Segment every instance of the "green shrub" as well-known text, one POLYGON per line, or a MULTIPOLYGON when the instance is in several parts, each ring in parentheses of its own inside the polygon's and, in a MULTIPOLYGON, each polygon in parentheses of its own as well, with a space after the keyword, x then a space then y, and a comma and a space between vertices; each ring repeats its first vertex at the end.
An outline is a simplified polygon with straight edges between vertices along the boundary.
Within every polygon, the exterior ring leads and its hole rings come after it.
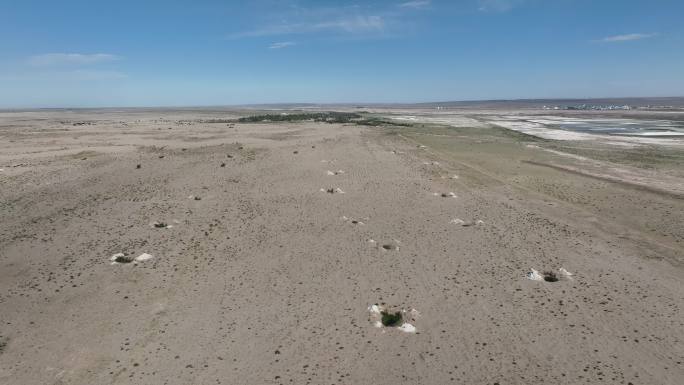
POLYGON ((389 327, 398 326, 401 324, 403 318, 401 312, 398 311, 394 313, 390 313, 386 311, 382 311, 381 314, 382 318, 381 319, 382 324, 389 327))

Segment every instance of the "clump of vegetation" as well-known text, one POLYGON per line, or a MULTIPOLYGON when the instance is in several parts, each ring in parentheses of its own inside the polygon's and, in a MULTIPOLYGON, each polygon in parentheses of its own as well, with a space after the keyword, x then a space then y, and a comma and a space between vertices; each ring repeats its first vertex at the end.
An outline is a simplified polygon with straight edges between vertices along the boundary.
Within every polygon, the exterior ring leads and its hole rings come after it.
POLYGON ((5 349, 9 341, 9 338, 7 337, 0 336, 0 353, 2 353, 5 349))
POLYGON ((114 260, 114 262, 121 263, 130 263, 134 261, 134 257, 130 256, 124 256, 118 255, 114 260))
POLYGON ((154 225, 155 228, 166 228, 168 225, 166 223, 160 222, 155 222, 154 225))
POLYGON ((547 271, 543 273, 543 277, 544 281, 549 282, 557 282, 559 279, 556 273, 552 271, 547 271))
POLYGON ((362 116, 356 113, 334 112, 323 112, 319 113, 304 113, 282 114, 271 114, 257 115, 239 118, 238 122, 242 123, 265 122, 292 122, 309 121, 335 123, 351 123, 353 120, 362 118, 362 116))
POLYGON ((208 124, 217 123, 226 123, 230 124, 235 122, 235 120, 233 119, 203 119, 196 121, 199 123, 210 123, 208 124))
POLYGON ((339 112, 322 112, 318 113, 304 113, 282 114, 271 114, 257 115, 239 118, 237 122, 244 123, 269 122, 295 122, 308 121, 334 123, 349 123, 368 126, 399 126, 408 127, 412 124, 391 121, 375 117, 365 117, 357 113, 339 112))
POLYGON ((403 319, 401 312, 399 311, 392 313, 386 311, 382 311, 381 314, 382 317, 381 320, 382 325, 389 327, 399 326, 401 323, 403 319))
POLYGON ((411 127, 412 125, 408 123, 397 122, 393 121, 389 121, 384 119, 371 117, 372 118, 367 118, 359 120, 355 122, 357 125, 361 125, 377 127, 382 126, 392 126, 407 127, 411 127))

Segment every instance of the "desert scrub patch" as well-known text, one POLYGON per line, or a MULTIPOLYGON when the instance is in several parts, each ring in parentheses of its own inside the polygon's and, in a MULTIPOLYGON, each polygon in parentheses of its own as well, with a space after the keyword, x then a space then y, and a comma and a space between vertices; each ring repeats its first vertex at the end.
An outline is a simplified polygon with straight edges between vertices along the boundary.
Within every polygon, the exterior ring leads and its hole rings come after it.
POLYGON ((546 271, 543 273, 543 277, 544 281, 549 282, 556 282, 559 280, 558 276, 555 272, 551 271, 546 271))
POLYGON ((319 113, 305 113, 283 114, 270 114, 256 115, 239 118, 237 121, 241 123, 274 122, 295 122, 308 121, 334 123, 350 123, 357 119, 362 119, 361 115, 355 113, 333 112, 323 112, 319 113))
POLYGON ((0 354, 2 354, 6 348, 9 342, 9 338, 4 336, 1 336, 0 334, 0 354))
POLYGON ((134 261, 134 257, 130 255, 126 256, 127 255, 117 255, 113 257, 113 261, 117 263, 122 263, 126 264, 127 263, 131 263, 134 261))
POLYGON ((405 309, 389 308, 383 305, 375 304, 368 307, 369 315, 369 320, 374 327, 383 329, 386 328, 392 328, 407 333, 417 333, 416 327, 412 324, 421 314, 415 309, 405 309))
POLYGON ((322 112, 318 113, 305 113, 283 114, 270 114, 256 115, 239 118, 236 122, 245 123, 272 122, 298 122, 307 121, 333 123, 351 123, 359 125, 379 127, 380 126, 412 127, 412 125, 408 123, 397 122, 377 117, 365 117, 357 113, 339 112, 322 112))
POLYGON ((400 325, 403 319, 401 312, 399 311, 393 313, 385 311, 381 311, 381 321, 383 326, 391 327, 398 326, 400 325))
POLYGON ((154 222, 150 225, 155 228, 172 228, 172 226, 164 222, 154 222))
POLYGON ((557 272, 550 270, 545 271, 540 274, 538 270, 532 269, 526 274, 526 278, 530 280, 536 281, 555 282, 559 282, 561 279, 569 281, 573 281, 573 275, 575 275, 564 268, 560 267, 557 272))

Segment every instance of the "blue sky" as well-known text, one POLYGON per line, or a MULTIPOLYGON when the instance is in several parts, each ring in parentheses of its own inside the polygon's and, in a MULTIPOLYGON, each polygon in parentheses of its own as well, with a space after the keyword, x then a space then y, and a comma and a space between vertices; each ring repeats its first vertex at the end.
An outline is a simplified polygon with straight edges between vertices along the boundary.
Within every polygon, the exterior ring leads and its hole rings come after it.
POLYGON ((487 99, 631 96, 684 96, 684 0, 509 0, 289 1, 234 1, 200 0, 192 1, 0 0, 0 107, 181 106, 292 102, 414 102, 487 99))

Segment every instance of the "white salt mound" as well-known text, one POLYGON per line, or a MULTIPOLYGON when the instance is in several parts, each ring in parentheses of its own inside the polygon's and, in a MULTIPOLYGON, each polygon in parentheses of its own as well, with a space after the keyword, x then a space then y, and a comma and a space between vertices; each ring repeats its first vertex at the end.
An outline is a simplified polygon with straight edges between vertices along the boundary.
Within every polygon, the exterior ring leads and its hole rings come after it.
POLYGON ((136 263, 137 262, 141 262, 146 261, 153 258, 153 256, 147 253, 143 253, 134 259, 136 263))
POLYGON ((566 278, 571 279, 572 279, 573 273, 572 273, 561 267, 559 270, 560 275, 566 278))
POLYGON ((543 279, 542 275, 540 275, 538 271, 534 269, 530 269, 532 270, 526 274, 528 275, 526 275, 528 279, 536 281, 542 281, 543 279))
POLYGON ((411 324, 409 323, 405 323, 396 329, 408 333, 414 333, 416 332, 416 328, 411 324))

